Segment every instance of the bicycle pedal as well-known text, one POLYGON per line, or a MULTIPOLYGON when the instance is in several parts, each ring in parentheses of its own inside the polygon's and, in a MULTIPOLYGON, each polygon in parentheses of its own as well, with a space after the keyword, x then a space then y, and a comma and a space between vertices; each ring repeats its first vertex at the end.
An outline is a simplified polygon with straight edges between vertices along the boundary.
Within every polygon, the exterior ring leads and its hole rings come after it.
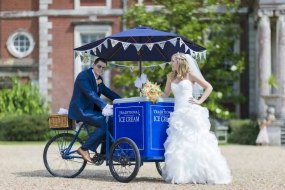
POLYGON ((92 160, 94 164, 98 166, 103 164, 105 160, 105 156, 100 154, 96 154, 93 156, 94 157, 90 159, 92 160))

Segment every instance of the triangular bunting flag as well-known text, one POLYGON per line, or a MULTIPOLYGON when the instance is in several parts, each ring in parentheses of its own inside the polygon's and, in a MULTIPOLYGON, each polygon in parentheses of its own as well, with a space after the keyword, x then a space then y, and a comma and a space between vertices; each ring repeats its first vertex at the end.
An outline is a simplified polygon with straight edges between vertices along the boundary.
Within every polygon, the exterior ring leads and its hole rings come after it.
POLYGON ((163 69, 165 68, 166 64, 167 63, 163 63, 158 65, 163 69))
POLYGON ((76 59, 79 54, 78 55, 77 51, 74 52, 75 58, 76 59))
POLYGON ((175 38, 170 40, 169 40, 172 45, 175 46, 176 46, 177 40, 177 38, 175 38))
POLYGON ((180 47, 184 44, 183 40, 180 38, 180 47))
POLYGON ((111 63, 107 63, 111 66, 108 67, 111 69, 115 67, 115 65, 111 63))
POLYGON ((204 58, 206 61, 206 51, 203 52, 204 58))
POLYGON ((151 51, 154 45, 153 43, 147 43, 146 45, 150 51, 151 51))
POLYGON ((130 66, 129 68, 131 72, 133 71, 135 67, 134 66, 130 66))
POLYGON ((102 44, 101 44, 98 46, 97 47, 99 51, 100 52, 101 52, 102 44))
POLYGON ((137 51, 141 51, 140 50, 142 46, 142 44, 134 44, 135 48, 136 46, 137 51))
POLYGON ((119 67, 120 72, 123 72, 124 71, 124 67, 122 66, 119 67))
POLYGON ((156 66, 151 66, 150 68, 152 73, 156 68, 156 66))
POLYGON ((96 47, 92 49, 92 50, 95 56, 96 54, 96 47))
POLYGON ((189 48, 186 44, 185 47, 185 54, 189 49, 189 48))
POLYGON ((89 54, 85 53, 83 56, 83 58, 82 62, 84 63, 88 63, 89 61, 89 54))
POLYGON ((160 42, 158 43, 161 49, 165 49, 164 48, 166 42, 164 41, 162 42, 160 42))
POLYGON ((111 39, 111 41, 112 47, 116 46, 119 41, 111 39))
POLYGON ((108 40, 106 39, 103 43, 103 44, 107 49, 108 47, 108 40))
POLYGON ((122 42, 122 44, 125 51, 128 47, 129 47, 130 43, 122 42))

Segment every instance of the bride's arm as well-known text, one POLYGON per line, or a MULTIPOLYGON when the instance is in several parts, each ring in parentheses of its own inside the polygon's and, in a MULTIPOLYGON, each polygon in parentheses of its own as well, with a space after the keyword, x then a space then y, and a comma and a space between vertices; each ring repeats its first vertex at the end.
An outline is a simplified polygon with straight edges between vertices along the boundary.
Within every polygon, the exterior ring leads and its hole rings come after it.
POLYGON ((197 83, 206 90, 204 92, 203 94, 200 99, 199 99, 197 103, 200 104, 202 104, 208 97, 211 93, 213 89, 212 85, 204 79, 199 78, 197 75, 192 72, 189 73, 189 78, 190 78, 192 82, 196 82, 197 83))
POLYGON ((168 97, 170 95, 171 89, 171 81, 169 75, 167 75, 167 80, 166 85, 164 90, 164 94, 163 92, 162 97, 168 97))

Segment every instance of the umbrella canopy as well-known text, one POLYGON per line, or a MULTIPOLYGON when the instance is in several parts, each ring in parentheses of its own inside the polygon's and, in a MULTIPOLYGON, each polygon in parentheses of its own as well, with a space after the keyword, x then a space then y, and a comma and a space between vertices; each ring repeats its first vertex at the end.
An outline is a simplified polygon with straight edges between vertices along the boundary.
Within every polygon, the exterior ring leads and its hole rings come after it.
POLYGON ((206 49, 183 37, 176 34, 152 29, 152 28, 140 26, 135 28, 120 32, 104 38, 79 47, 73 50, 80 52, 87 52, 91 54, 105 59, 111 61, 170 61, 172 55, 178 52, 182 52, 202 57, 203 55, 205 58, 205 51, 206 49))

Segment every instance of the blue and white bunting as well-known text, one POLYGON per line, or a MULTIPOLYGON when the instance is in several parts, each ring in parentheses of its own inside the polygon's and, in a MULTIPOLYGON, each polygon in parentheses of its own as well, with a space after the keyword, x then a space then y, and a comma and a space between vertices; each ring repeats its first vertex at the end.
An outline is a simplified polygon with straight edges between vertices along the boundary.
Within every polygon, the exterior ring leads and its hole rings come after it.
POLYGON ((175 38, 168 41, 174 46, 176 46, 177 40, 177 38, 175 38))
POLYGON ((150 51, 151 51, 154 45, 154 43, 147 43, 146 45, 150 51))
POLYGON ((129 47, 130 43, 124 42, 122 42, 122 44, 125 51, 128 47, 129 47))
POLYGON ((116 46, 119 41, 117 40, 111 39, 111 43, 112 47, 116 46))
POLYGON ((97 49, 99 50, 100 53, 101 51, 102 45, 101 43, 98 47, 97 45, 97 49))
POLYGON ((158 43, 161 49, 165 49, 164 48, 166 41, 163 41, 158 43))
POLYGON ((180 37, 179 43, 180 41, 180 47, 185 43, 183 41, 180 37))
POLYGON ((139 50, 140 52, 140 50, 142 46, 142 44, 134 44, 134 45, 138 52, 139 50))
POLYGON ((108 47, 108 39, 106 39, 103 43, 103 44, 107 49, 108 47))

